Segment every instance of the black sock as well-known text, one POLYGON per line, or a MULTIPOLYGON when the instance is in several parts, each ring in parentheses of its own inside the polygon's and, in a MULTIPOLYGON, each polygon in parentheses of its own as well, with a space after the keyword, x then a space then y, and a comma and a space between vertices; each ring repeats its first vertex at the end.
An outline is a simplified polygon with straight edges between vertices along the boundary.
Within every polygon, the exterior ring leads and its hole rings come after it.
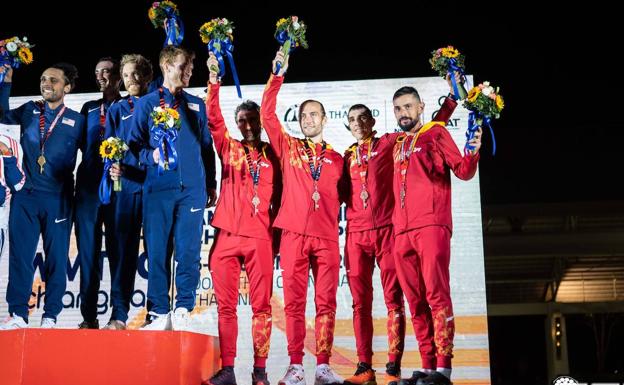
POLYGON ((223 365, 222 370, 229 371, 233 372, 234 370, 234 366, 224 366, 223 365))
POLYGON ((266 369, 265 367, 258 367, 254 366, 253 370, 254 374, 264 374, 266 369))

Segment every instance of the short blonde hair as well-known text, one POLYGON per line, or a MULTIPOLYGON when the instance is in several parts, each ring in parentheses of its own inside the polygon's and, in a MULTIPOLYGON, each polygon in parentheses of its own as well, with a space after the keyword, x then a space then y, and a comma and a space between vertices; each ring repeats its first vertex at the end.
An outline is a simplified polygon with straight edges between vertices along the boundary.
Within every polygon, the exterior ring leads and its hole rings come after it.
POLYGON ((148 82, 152 80, 153 76, 153 69, 150 61, 143 56, 139 54, 126 54, 122 56, 120 64, 120 75, 123 76, 122 72, 125 65, 129 63, 133 63, 136 65, 136 69, 140 74, 142 78, 147 80, 148 82))
POLYGON ((161 68, 165 64, 174 64, 175 58, 179 55, 183 55, 187 60, 192 61, 195 57, 194 52, 185 49, 181 47, 176 47, 171 45, 163 48, 160 53, 159 58, 159 64, 161 68))

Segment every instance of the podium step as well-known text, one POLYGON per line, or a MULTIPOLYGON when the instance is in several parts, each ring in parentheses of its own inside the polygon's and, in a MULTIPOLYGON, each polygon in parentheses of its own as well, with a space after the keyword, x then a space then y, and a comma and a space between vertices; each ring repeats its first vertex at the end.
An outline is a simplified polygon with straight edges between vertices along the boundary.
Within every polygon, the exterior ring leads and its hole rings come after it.
POLYGON ((0 331, 0 384, 5 385, 148 385, 198 385, 204 380, 208 379, 219 367, 219 348, 218 337, 188 332, 168 331, 145 331, 135 330, 119 331, 97 330, 41 329, 21 329, 8 331, 0 331))

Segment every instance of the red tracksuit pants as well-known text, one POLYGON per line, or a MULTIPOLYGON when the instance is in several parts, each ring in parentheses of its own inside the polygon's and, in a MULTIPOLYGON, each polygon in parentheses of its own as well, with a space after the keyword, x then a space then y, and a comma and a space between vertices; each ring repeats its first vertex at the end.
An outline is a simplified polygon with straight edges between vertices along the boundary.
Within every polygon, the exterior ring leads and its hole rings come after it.
POLYGON ((412 323, 415 332, 424 369, 451 368, 451 364, 454 333, 454 320, 450 292, 450 275, 449 271, 450 255, 450 240, 451 234, 448 228, 441 226, 427 226, 400 234, 395 236, 394 253, 396 267, 401 287, 406 296, 412 317, 412 323))
POLYGON ((333 341, 335 323, 336 303, 336 297, 339 275, 340 259, 338 243, 330 240, 304 235, 284 230, 282 234, 280 249, 280 263, 282 268, 288 348, 291 364, 301 364, 304 356, 304 343, 306 332, 306 322, 305 315, 309 272, 311 268, 314 282, 316 315, 315 326, 317 364, 329 363, 333 341))
POLYGON ((345 260, 348 280, 353 300, 353 320, 358 360, 372 365, 372 358, 373 320, 372 316, 373 290, 372 276, 376 261, 379 267, 384 299, 388 314, 387 325, 388 347, 388 360, 400 365, 404 347, 405 327, 405 319, 403 303, 403 294, 398 280, 392 251, 394 241, 392 225, 376 229, 346 233, 345 260))
POLYGON ((214 285, 218 308, 218 327, 222 366, 233 366, 237 349, 236 345, 238 332, 237 313, 237 307, 239 292, 241 265, 244 264, 249 283, 249 292, 253 314, 252 321, 252 334, 254 354, 254 367, 265 367, 270 345, 270 339, 272 327, 271 310, 271 302, 273 279, 273 260, 272 241, 235 235, 225 231, 219 231, 212 249, 209 264, 214 285))

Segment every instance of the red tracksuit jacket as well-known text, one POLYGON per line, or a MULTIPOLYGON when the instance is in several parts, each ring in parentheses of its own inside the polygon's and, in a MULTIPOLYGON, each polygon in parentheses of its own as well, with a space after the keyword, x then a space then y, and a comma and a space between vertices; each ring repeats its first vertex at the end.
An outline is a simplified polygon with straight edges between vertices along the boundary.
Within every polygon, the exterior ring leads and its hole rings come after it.
MULTIPOLYGON (((292 137, 285 132, 276 114, 276 98, 284 78, 271 75, 264 91, 261 107, 261 118, 262 124, 268 135, 272 147, 280 162, 282 173, 283 190, 280 210, 274 223, 275 227, 294 232, 299 234, 337 241, 338 237, 338 217, 340 204, 338 190, 338 184, 342 173, 343 163, 342 156, 328 145, 326 151, 320 178, 317 184, 320 195, 319 208, 315 210, 312 196, 314 189, 304 140, 292 137)), ((316 156, 320 156, 321 144, 316 144, 315 149, 316 156)))
POLYGON ((281 188, 280 170, 278 160, 268 143, 261 142, 257 149, 249 149, 252 162, 257 159, 260 166, 260 173, 257 191, 260 202, 258 206, 258 212, 255 216, 252 201, 254 196, 253 183, 242 141, 231 138, 227 130, 221 111, 219 101, 219 91, 220 85, 209 84, 206 105, 209 121, 208 125, 213 138, 216 150, 222 164, 220 195, 215 210, 215 215, 212 221, 213 226, 237 235, 268 240, 272 239, 271 226, 279 205, 279 199, 281 188))
MULTIPOLYGON (((394 197, 392 193, 393 173, 393 164, 392 159, 394 146, 398 137, 404 133, 389 133, 373 139, 367 144, 360 146, 359 152, 364 162, 368 163, 367 171, 366 186, 368 192, 367 207, 363 207, 363 202, 361 198, 362 188, 361 172, 364 167, 358 166, 356 155, 357 143, 353 144, 344 154, 345 171, 341 185, 341 196, 346 200, 347 210, 347 232, 356 232, 374 229, 391 225, 394 205, 394 197), (372 144, 368 160, 368 147, 372 144)), ((433 120, 447 122, 455 109, 458 103, 448 96, 433 120)))
MULTIPOLYGON (((397 138, 393 151, 394 165, 393 189, 395 202, 393 217, 394 231, 396 235, 410 230, 432 225, 446 226, 452 233, 451 194, 451 185, 450 170, 460 179, 467 180, 473 177, 476 172, 479 158, 479 154, 475 155, 462 156, 450 134, 444 126, 439 124, 433 124, 430 129, 426 130, 419 136, 409 159, 409 164, 406 175, 406 194, 404 207, 400 206, 401 177, 400 164, 402 141, 407 140, 405 147, 409 147, 410 138, 404 133, 397 138)), ((426 129, 426 124, 421 130, 426 129)))

